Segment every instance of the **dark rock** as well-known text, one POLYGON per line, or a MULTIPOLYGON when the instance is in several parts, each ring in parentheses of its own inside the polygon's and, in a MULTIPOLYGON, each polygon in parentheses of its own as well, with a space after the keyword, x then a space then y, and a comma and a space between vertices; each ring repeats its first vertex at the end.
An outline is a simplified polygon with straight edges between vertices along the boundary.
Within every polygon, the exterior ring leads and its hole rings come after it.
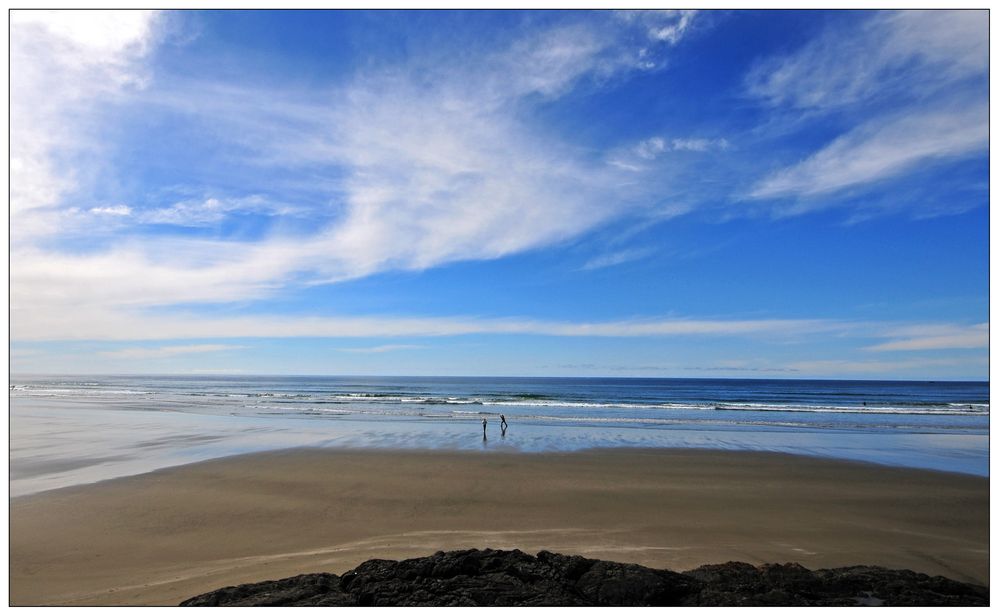
POLYGON ((183 601, 182 606, 667 606, 839 606, 862 605, 909 606, 988 606, 988 588, 908 571, 861 566, 811 571, 795 563, 756 566, 737 562, 704 566, 683 573, 541 551, 536 557, 521 552, 486 549, 440 552, 428 557, 398 561, 372 559, 341 576, 325 573, 302 575, 290 578, 223 588, 183 601))
POLYGON ((320 573, 301 575, 276 581, 267 581, 251 584, 227 587, 204 594, 184 602, 180 605, 217 606, 271 606, 294 605, 346 605, 345 601, 350 601, 350 596, 340 590, 340 578, 333 574, 320 573))
POLYGON ((697 596, 688 597, 686 605, 713 606, 851 606, 855 605, 884 606, 988 606, 988 588, 957 582, 940 576, 932 577, 907 570, 893 570, 871 566, 859 566, 811 571, 795 563, 783 564, 768 564, 757 567, 743 563, 730 562, 725 564, 703 566, 682 574, 704 583, 704 590, 697 596))

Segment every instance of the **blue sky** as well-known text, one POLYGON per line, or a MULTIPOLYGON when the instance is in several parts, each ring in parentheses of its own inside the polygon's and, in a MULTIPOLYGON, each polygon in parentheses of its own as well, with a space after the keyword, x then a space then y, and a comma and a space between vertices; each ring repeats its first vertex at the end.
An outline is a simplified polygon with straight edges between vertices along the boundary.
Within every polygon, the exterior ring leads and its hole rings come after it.
POLYGON ((988 12, 759 11, 537 12, 243 11, 147 13, 14 11, 11 22, 11 355, 13 372, 83 372, 528 375, 807 378, 988 379, 988 12))

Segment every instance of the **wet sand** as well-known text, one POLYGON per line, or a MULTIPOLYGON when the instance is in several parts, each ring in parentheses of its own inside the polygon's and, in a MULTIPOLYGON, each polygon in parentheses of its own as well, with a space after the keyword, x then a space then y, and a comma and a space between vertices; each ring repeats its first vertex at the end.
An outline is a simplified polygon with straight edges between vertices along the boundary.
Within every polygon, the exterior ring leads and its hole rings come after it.
POLYGON ((10 600, 13 605, 174 605, 191 596, 223 586, 318 571, 343 572, 370 558, 406 558, 466 547, 518 548, 532 554, 543 549, 678 570, 733 560, 755 563, 796 561, 810 568, 869 564, 908 569, 988 585, 988 478, 768 453, 623 449, 544 454, 300 449, 227 458, 10 500, 10 600))

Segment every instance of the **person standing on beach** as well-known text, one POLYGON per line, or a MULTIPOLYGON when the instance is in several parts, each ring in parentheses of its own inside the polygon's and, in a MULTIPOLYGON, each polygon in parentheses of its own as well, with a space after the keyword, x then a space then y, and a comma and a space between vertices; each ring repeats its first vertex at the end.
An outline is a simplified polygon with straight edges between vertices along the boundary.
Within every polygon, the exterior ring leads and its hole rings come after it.
POLYGON ((487 419, 483 417, 482 421, 483 435, 483 440, 485 440, 486 439, 486 435, 487 419))
POLYGON ((501 428, 501 432, 505 434, 505 432, 508 426, 507 422, 505 418, 505 415, 501 414, 500 416, 501 422, 500 426, 501 428))

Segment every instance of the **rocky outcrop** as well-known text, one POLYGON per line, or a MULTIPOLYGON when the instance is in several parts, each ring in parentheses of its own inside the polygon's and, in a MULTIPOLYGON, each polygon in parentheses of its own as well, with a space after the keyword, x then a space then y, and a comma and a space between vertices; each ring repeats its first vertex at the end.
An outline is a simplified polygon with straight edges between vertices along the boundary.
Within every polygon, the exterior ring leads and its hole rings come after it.
POLYGON ((400 561, 370 560, 340 576, 323 572, 277 580, 224 588, 183 601, 182 606, 841 606, 864 605, 907 606, 988 606, 988 588, 908 571, 861 566, 811 571, 795 563, 757 566, 736 562, 704 566, 683 573, 541 551, 535 557, 522 552, 486 549, 442 552, 426 557, 400 561))

